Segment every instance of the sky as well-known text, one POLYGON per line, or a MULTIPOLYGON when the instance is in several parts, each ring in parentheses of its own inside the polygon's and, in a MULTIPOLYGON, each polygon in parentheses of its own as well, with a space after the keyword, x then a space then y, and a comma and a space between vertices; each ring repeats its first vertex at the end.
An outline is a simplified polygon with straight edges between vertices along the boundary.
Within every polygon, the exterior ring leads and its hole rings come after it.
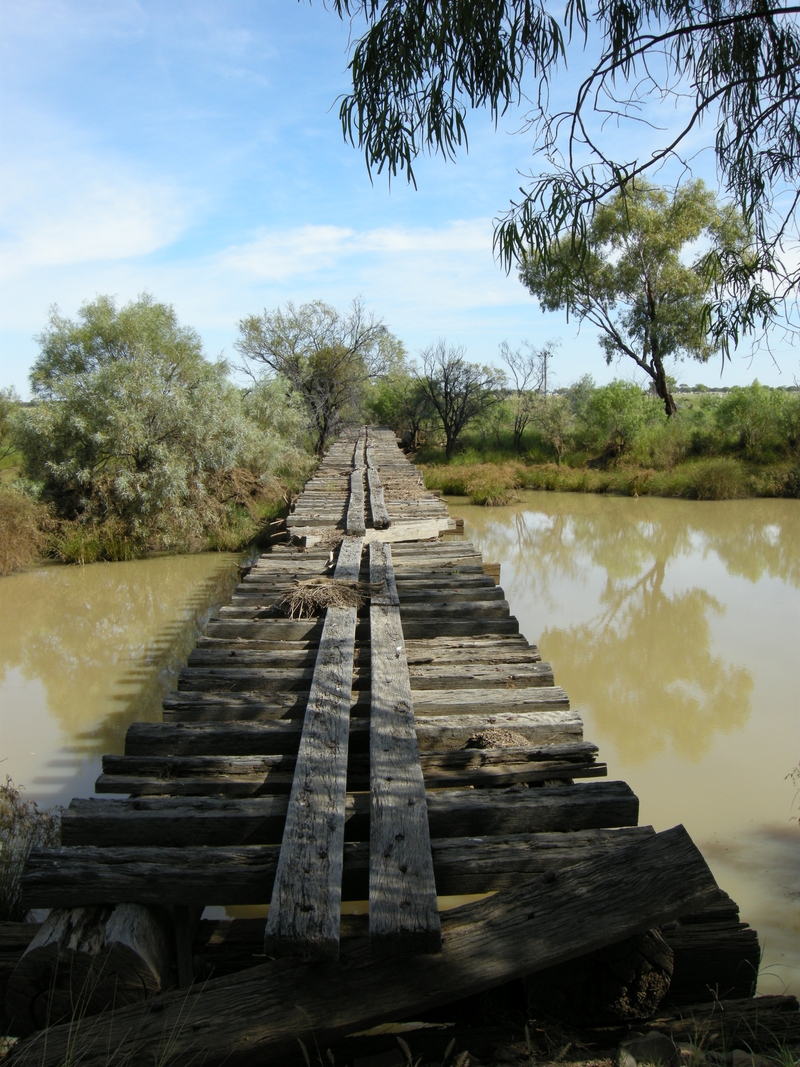
MULTIPOLYGON (((427 158, 416 164, 418 189, 378 176, 371 183, 361 154, 343 141, 336 99, 348 90, 348 27, 318 1, 279 0, 3 0, 0 16, 0 385, 28 395, 27 380, 51 306, 73 318, 83 303, 105 293, 124 303, 147 291, 175 308, 181 323, 198 329, 208 355, 236 361, 237 323, 247 315, 318 299, 343 309, 358 295, 405 344, 412 357, 441 337, 463 346, 473 362, 496 363, 499 344, 561 342, 553 367, 556 384, 566 385, 588 372, 599 382, 634 376, 624 363, 606 367, 594 330, 542 311, 514 274, 507 275, 492 257, 493 221, 506 210, 533 161, 531 140, 520 132, 522 113, 508 114, 495 129, 485 113, 470 117, 470 148, 453 163, 427 158)), ((720 362, 679 364, 675 376, 687 383, 792 385, 800 376, 800 351, 777 337, 771 351, 735 353, 720 377, 720 362)))

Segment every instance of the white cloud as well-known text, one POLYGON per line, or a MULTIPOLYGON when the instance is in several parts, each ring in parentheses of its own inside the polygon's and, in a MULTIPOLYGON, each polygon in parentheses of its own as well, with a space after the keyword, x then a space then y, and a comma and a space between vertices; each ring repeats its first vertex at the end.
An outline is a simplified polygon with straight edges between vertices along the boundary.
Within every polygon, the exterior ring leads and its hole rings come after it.
POLYGON ((220 269, 250 276, 253 280, 278 282, 306 275, 319 273, 334 266, 338 260, 350 252, 355 231, 335 226, 308 225, 285 231, 261 231, 253 241, 226 250, 218 258, 220 269))
POLYGON ((67 267, 94 261, 123 260, 150 254, 174 241, 187 223, 188 201, 165 181, 151 180, 113 162, 62 144, 24 157, 8 158, 0 171, 0 276, 14 275, 27 268, 58 266, 67 267))

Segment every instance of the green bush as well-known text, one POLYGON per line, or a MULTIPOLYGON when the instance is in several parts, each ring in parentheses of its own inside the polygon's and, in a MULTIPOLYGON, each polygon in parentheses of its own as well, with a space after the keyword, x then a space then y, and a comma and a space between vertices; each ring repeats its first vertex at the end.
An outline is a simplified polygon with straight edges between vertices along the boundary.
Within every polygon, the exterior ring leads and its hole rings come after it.
POLYGON ((741 463, 730 457, 719 457, 696 461, 686 465, 681 472, 681 480, 686 490, 681 494, 699 500, 716 500, 737 499, 748 495, 748 482, 746 470, 741 463))
POLYGON ((721 431, 729 437, 731 445, 748 459, 757 462, 767 462, 777 454, 786 451, 788 438, 785 416, 787 405, 787 394, 780 390, 772 389, 754 381, 750 386, 733 388, 717 407, 715 415, 717 425, 721 431))
POLYGON ((664 416, 660 406, 636 384, 617 380, 605 386, 595 388, 586 400, 576 436, 589 447, 613 459, 629 452, 643 429, 647 424, 663 422, 664 416))

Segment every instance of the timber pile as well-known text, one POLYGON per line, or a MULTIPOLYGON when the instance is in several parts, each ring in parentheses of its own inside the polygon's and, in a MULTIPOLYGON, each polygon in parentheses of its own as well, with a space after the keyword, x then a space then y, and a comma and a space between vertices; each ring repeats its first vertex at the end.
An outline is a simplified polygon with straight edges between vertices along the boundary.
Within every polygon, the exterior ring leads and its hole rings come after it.
MULTIPOLYGON (((177 1063, 190 1062, 200 1033, 207 1062, 246 1063, 268 1053, 283 1053, 303 1030, 330 1036, 435 1006, 544 968, 687 915, 703 916, 720 895, 702 859, 681 828, 661 835, 638 825, 638 799, 624 782, 601 781, 607 772, 547 663, 519 632, 517 620, 472 544, 418 539, 420 523, 441 529, 443 505, 425 491, 391 435, 368 430, 336 443, 296 505, 292 526, 305 546, 276 546, 251 569, 193 652, 159 723, 133 723, 122 756, 105 756, 95 791, 128 799, 74 799, 63 816, 61 848, 34 851, 22 879, 26 906, 55 908, 9 980, 7 1005, 17 1031, 26 1033, 58 1020, 64 1006, 48 997, 55 967, 96 978, 91 1010, 132 1002, 135 974, 143 997, 167 988, 172 979, 163 953, 172 928, 178 981, 184 987, 211 971, 220 976, 192 989, 192 1040, 178 1041, 177 1063), (327 578, 368 583, 368 607, 331 606, 320 619, 286 619, 279 605, 297 581, 327 578), (269 920, 245 927, 199 924, 204 906, 270 903, 269 920), (491 899, 440 915, 437 896, 495 892, 491 899), (340 904, 346 900, 369 900, 368 930, 357 922, 341 927, 340 904), (108 990, 101 973, 113 965, 116 988, 108 990)), ((127 1052, 156 1025, 134 1005, 118 1010, 112 1028, 84 1034, 90 1046, 118 1038, 127 1052)), ((46 1052, 35 1040, 20 1047, 19 1062, 56 1063, 63 1028, 50 1025, 46 1052)), ((164 994, 157 1024, 161 1033, 180 1018, 185 994, 164 994)), ((753 939, 730 954, 727 973, 752 955, 753 939)), ((711 963, 702 979, 724 994, 711 963)), ((689 925, 673 928, 678 941, 689 925)))

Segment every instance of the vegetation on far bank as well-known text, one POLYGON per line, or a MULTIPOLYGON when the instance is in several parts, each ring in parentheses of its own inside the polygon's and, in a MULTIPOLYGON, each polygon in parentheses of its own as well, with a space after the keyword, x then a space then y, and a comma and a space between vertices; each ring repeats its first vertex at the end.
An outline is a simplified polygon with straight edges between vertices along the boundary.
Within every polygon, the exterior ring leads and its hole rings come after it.
MULTIPOLYGON (((145 295, 119 309, 108 296, 85 304, 74 322, 53 311, 39 339, 40 352, 30 376, 33 401, 23 405, 10 389, 0 393, 0 575, 47 557, 66 562, 133 559, 157 551, 238 550, 254 540, 300 489, 315 465, 314 404, 284 375, 253 374, 249 388, 232 385, 225 361, 206 359, 198 333, 179 324, 173 309, 145 295)), ((310 319, 324 317, 332 347, 339 317, 335 310, 318 304, 309 309, 310 319)), ((336 414, 347 417, 347 403, 336 414)))
POLYGON ((33 400, 24 404, 10 391, 0 391, 0 575, 49 557, 66 562, 131 559, 158 551, 237 550, 256 540, 305 482, 332 436, 345 426, 364 421, 390 426, 424 466, 427 485, 484 504, 508 504, 520 488, 722 499, 750 496, 800 496, 800 391, 752 385, 719 393, 667 384, 677 400, 668 414, 657 391, 619 380, 599 387, 587 376, 566 389, 552 391, 553 344, 516 350, 500 344, 500 368, 469 363, 464 349, 441 340, 421 353, 421 367, 408 361, 402 344, 356 300, 346 314, 319 302, 242 321, 238 346, 252 381, 245 389, 231 383, 225 361, 207 359, 197 332, 178 323, 174 310, 145 295, 119 309, 108 296, 83 305, 75 322, 51 312, 30 377, 33 400))
POLYGON ((521 398, 527 408, 524 434, 518 435, 520 397, 512 392, 484 411, 459 438, 459 449, 449 463, 434 425, 418 449, 416 459, 424 468, 426 484, 445 493, 468 496, 474 504, 507 505, 519 489, 651 495, 711 501, 747 497, 800 497, 800 391, 773 389, 756 383, 717 394, 707 390, 677 393, 677 415, 667 420, 659 398, 633 384, 619 381, 598 388, 586 377, 568 389, 546 396, 534 391, 521 398))

